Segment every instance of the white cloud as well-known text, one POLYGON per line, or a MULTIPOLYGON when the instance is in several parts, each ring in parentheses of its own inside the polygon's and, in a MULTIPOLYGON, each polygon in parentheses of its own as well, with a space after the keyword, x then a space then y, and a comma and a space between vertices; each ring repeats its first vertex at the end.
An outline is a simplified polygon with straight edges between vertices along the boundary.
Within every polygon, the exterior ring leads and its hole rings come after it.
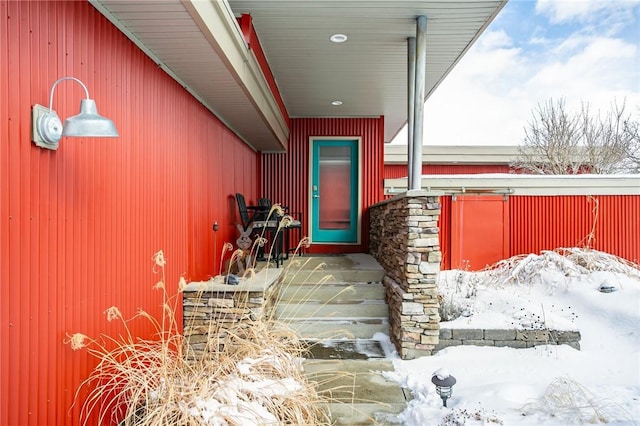
POLYGON ((602 90, 623 89, 633 83, 633 73, 628 72, 634 59, 636 59, 634 47, 619 39, 595 38, 581 44, 581 49, 560 61, 549 63, 539 69, 535 76, 531 79, 530 83, 535 86, 561 92, 570 91, 569 88, 575 87, 574 95, 592 90, 602 90))
POLYGON ((521 62, 522 54, 521 49, 514 47, 510 39, 504 31, 493 32, 489 31, 486 33, 487 39, 481 38, 476 46, 474 46, 462 60, 461 65, 457 67, 452 71, 460 78, 467 78, 471 79, 484 78, 488 77, 492 80, 495 80, 496 73, 503 72, 504 70, 517 65, 521 62))
MULTIPOLYGON (((590 103, 592 111, 608 111, 613 103, 626 100, 628 111, 640 114, 640 75, 639 40, 625 40, 589 25, 581 25, 559 33, 557 28, 537 29, 518 44, 504 29, 488 29, 425 104, 424 143, 431 145, 516 145, 521 143, 525 127, 537 105, 545 102, 550 98, 564 98, 568 109, 577 111, 583 102, 590 103)), ((541 1, 536 8, 557 20, 595 20, 598 14, 604 20, 610 20, 611 9, 602 4, 620 3, 615 12, 632 2, 625 1, 541 1)), ((406 130, 396 138, 395 143, 406 143, 406 130)))
POLYGON ((497 31, 487 31, 478 41, 478 50, 486 50, 496 48, 502 48, 511 47, 513 44, 511 37, 503 30, 497 31))
POLYGON ((619 20, 621 15, 626 15, 636 6, 640 4, 640 0, 538 0, 536 4, 536 12, 549 18, 550 24, 558 24, 570 22, 575 22, 586 23, 600 21, 605 17, 612 16, 619 20))

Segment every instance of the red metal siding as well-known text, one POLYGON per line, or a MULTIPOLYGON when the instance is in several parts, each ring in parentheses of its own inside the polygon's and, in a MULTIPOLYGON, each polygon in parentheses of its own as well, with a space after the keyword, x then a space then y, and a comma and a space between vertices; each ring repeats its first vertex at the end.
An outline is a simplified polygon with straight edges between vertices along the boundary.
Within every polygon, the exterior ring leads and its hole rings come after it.
POLYGON ((595 240, 591 243, 592 248, 610 253, 638 263, 640 258, 640 196, 612 196, 518 196, 510 197, 510 234, 511 254, 514 255, 564 247, 582 246, 586 244, 595 221, 595 240))
MULTIPOLYGON (((85 351, 73 352, 64 342, 66 333, 81 332, 91 336, 119 329, 115 325, 106 326, 103 311, 114 304, 128 317, 141 308, 158 315, 161 296, 152 287, 158 277, 151 272, 151 255, 162 248, 168 260, 167 285, 174 292, 180 275, 200 281, 213 273, 214 241, 211 225, 216 219, 220 224, 217 246, 218 252, 224 241, 235 241, 236 208, 232 195, 239 190, 251 198, 257 197, 259 157, 86 2, 42 2, 0 1, 0 348, 0 425, 50 425, 77 424, 79 406, 70 409, 76 387, 95 363, 85 351), (63 138, 57 152, 38 148, 30 142, 31 107, 34 103, 47 104, 51 85, 59 76, 77 76, 87 85, 102 114, 113 119, 121 135, 118 139, 63 138)), ((74 82, 63 82, 57 87, 53 106, 63 118, 77 113, 82 91, 74 82)), ((147 337, 151 328, 142 323, 132 325, 134 332, 147 337)))
POLYGON ((441 209, 441 213, 438 224, 439 230, 440 247, 442 255, 441 269, 446 270, 451 269, 451 228, 452 200, 452 196, 440 196, 441 209))
POLYGON ((288 206, 292 212, 301 212, 304 227, 303 234, 307 236, 309 184, 309 138, 313 136, 345 136, 362 138, 362 174, 362 216, 361 245, 315 245, 310 249, 312 253, 329 252, 355 252, 368 251, 369 231, 368 206, 383 199, 383 136, 384 122, 383 118, 352 118, 348 119, 328 118, 291 119, 291 133, 289 141, 289 151, 285 154, 262 154, 263 186, 262 192, 264 196, 288 206))
MULTIPOLYGON (((512 171, 508 165, 465 165, 467 164, 449 165, 422 164, 422 174, 470 174, 493 173, 509 173, 512 171)), ((407 164, 385 164, 384 169, 384 179, 392 179, 406 177, 408 176, 407 164)))

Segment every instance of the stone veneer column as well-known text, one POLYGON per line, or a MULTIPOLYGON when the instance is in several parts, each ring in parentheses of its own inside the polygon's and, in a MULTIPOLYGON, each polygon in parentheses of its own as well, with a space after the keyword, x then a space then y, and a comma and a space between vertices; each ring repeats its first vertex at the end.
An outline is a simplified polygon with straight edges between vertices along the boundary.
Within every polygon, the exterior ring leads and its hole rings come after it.
POLYGON ((403 359, 412 359, 420 356, 431 355, 439 341, 439 308, 437 278, 440 268, 441 254, 438 233, 438 219, 442 209, 439 200, 440 194, 418 190, 412 190, 371 206, 370 211, 370 253, 386 271, 384 282, 389 309, 390 337, 403 359))

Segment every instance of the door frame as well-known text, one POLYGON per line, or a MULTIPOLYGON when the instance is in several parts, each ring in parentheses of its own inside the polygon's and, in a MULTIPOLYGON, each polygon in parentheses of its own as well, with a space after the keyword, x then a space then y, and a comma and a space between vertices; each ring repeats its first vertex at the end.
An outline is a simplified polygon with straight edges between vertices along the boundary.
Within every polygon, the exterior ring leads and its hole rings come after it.
POLYGON ((361 245, 362 209, 362 137, 358 136, 309 136, 309 143, 308 166, 308 185, 307 189, 308 201, 308 214, 307 234, 311 243, 321 245, 361 245), (319 242, 313 241, 313 225, 315 218, 313 212, 313 200, 312 193, 314 157, 314 141, 330 141, 332 140, 345 140, 356 141, 357 157, 357 169, 356 173, 357 177, 356 187, 357 193, 356 210, 356 242, 319 242))

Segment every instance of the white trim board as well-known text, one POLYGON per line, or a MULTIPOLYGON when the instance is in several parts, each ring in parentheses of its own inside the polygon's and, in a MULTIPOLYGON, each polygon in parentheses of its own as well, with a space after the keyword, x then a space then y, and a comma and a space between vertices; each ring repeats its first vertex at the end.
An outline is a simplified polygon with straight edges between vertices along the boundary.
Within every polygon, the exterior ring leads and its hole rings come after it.
MULTIPOLYGON (((520 195, 640 195, 640 175, 537 175, 515 174, 477 174, 473 175, 422 175, 421 189, 428 191, 441 191, 447 194, 480 193, 490 193, 520 195)), ((384 179, 385 194, 390 195, 405 192, 407 188, 407 177, 394 179, 384 179)))

